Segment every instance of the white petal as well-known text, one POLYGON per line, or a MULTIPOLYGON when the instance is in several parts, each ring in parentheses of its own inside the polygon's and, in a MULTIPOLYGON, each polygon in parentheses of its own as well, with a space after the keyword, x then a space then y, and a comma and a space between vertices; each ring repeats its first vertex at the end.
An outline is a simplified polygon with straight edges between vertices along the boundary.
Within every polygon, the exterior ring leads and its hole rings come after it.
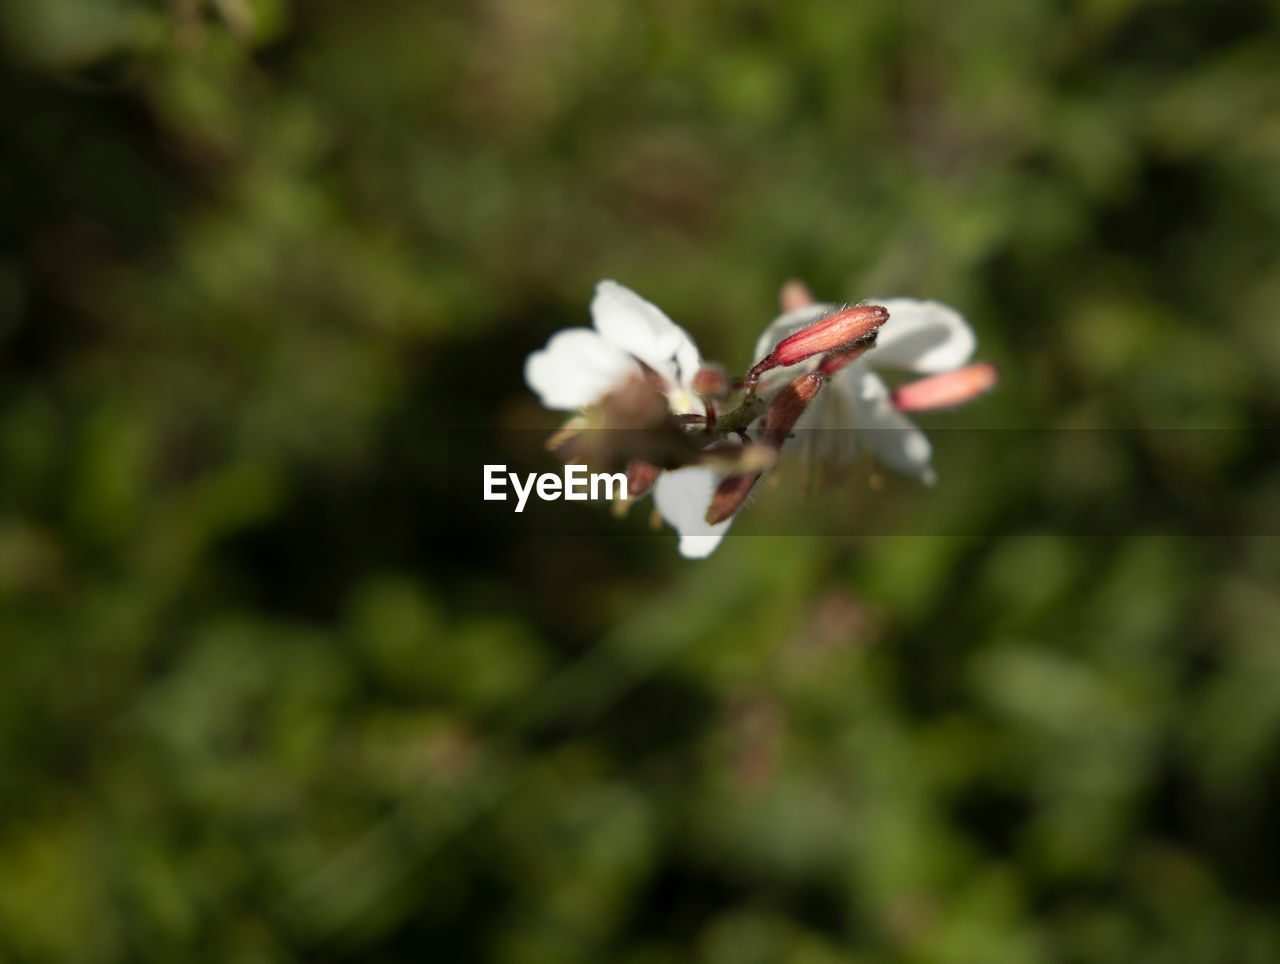
POLYGON ((730 526, 732 519, 711 527, 704 519, 721 476, 709 468, 694 466, 662 473, 653 487, 653 499, 660 514, 679 534, 679 552, 685 558, 704 558, 713 552, 730 526))
POLYGON ((858 437, 874 454, 878 459, 897 471, 920 478, 923 483, 931 485, 937 480, 931 466, 932 447, 926 435, 892 405, 889 389, 879 377, 864 367, 855 373, 858 378, 857 391, 847 396, 851 400, 858 429, 858 437))
POLYGON ((890 318, 879 331, 876 345, 863 357, 866 362, 877 367, 894 367, 920 373, 938 373, 962 366, 970 359, 976 347, 976 335, 962 315, 954 309, 938 301, 903 298, 879 299, 871 298, 863 303, 882 305, 890 312, 890 318))
MULTIPOLYGON (((710 535, 681 535, 678 542, 678 551, 682 557, 690 559, 703 559, 709 557, 719 545, 725 533, 721 532, 710 535)), ((726 529, 729 522, 723 524, 726 529)))
POLYGON ((640 359, 673 383, 687 388, 702 363, 696 346, 685 331, 673 322, 658 308, 629 289, 610 279, 598 283, 591 305, 594 326, 610 343, 640 359))
POLYGON ((531 353, 526 359, 524 373, 526 383, 540 398, 545 407, 555 410, 577 410, 595 402, 638 370, 633 360, 623 351, 610 343, 598 333, 588 328, 571 328, 555 333, 542 350, 531 353))

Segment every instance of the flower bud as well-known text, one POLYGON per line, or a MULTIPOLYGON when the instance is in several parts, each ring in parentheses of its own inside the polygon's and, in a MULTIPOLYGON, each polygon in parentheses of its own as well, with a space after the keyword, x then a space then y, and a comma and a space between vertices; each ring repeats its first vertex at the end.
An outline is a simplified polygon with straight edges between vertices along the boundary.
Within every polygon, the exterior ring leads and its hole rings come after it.
POLYGON ((779 301, 781 312, 787 313, 813 304, 815 300, 808 286, 803 282, 797 279, 790 279, 782 285, 779 295, 779 301))
POLYGON ((864 354, 875 345, 878 332, 872 332, 847 347, 831 352, 822 359, 817 370, 822 374, 829 377, 864 354))
POLYGON ((649 462, 638 460, 634 460, 626 464, 627 487, 628 499, 634 499, 640 497, 654 484, 661 472, 659 467, 649 462))
POLYGON ((852 344, 882 326, 890 318, 887 309, 874 305, 864 305, 841 310, 825 317, 784 339, 775 347, 772 353, 776 365, 784 367, 796 364, 816 354, 837 349, 852 344))
POLYGON ((903 385, 893 390, 891 398, 895 408, 903 412, 915 412, 949 407, 970 401, 994 387, 998 379, 998 371, 992 363, 981 362, 948 372, 923 378, 903 385))
POLYGON ((716 525, 732 517, 738 510, 761 477, 762 473, 743 473, 729 476, 722 480, 714 493, 704 520, 710 525, 716 525))
POLYGON ((809 404, 821 389, 826 379, 820 372, 811 372, 796 379, 784 388, 775 398, 766 415, 763 433, 765 443, 779 449, 809 404))
POLYGON ((782 340, 771 353, 755 365, 747 374, 746 383, 752 387, 764 372, 774 368, 794 365, 817 354, 847 347, 874 332, 888 320, 889 314, 885 307, 873 305, 859 305, 831 313, 782 340))
POLYGON ((721 398, 727 394, 729 389, 729 382, 723 367, 711 363, 699 369, 694 376, 691 383, 693 393, 703 398, 721 398))
MULTIPOLYGON (((779 449, 808 405, 819 392, 826 380, 822 373, 812 372, 797 378, 785 387, 774 399, 764 419, 763 437, 765 444, 775 450, 779 449)), ((762 476, 762 471, 734 473, 723 479, 714 493, 705 517, 708 524, 715 525, 731 517, 740 507, 762 476)), ((743 446, 744 451, 755 448, 760 446, 743 446)))

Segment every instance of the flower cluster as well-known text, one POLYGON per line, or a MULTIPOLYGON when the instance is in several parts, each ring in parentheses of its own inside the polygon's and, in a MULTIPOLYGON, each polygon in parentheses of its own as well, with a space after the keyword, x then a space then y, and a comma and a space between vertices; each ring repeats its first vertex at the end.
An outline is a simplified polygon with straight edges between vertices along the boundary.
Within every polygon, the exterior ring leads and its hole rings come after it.
MULTIPOLYGON (((704 361, 691 337, 655 306, 616 282, 600 281, 591 304, 593 327, 560 331, 525 361, 525 380, 547 408, 577 413, 548 443, 566 462, 590 462, 626 468, 629 500, 652 493, 657 514, 677 531, 682 556, 701 559, 714 551, 753 488, 800 429, 845 429, 854 431, 816 433, 846 442, 854 437, 887 466, 933 484, 929 439, 907 418, 907 413, 956 405, 976 397, 995 385, 997 371, 988 363, 969 364, 977 341, 961 314, 941 303, 903 298, 873 299, 851 306, 816 303, 803 285, 790 281, 781 292, 782 313, 767 326, 755 346, 753 366, 739 382, 730 382, 721 367, 704 361), (891 390, 875 371, 892 367, 925 376, 891 390), (737 392, 737 405, 726 405, 737 392)), ((850 458, 859 446, 840 443, 836 457, 850 458)))

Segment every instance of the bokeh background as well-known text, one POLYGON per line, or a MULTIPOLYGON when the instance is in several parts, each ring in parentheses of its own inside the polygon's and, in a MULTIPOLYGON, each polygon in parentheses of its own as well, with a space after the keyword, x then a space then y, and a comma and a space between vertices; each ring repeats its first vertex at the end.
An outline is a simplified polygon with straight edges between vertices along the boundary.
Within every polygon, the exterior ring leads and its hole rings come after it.
POLYGON ((1280 457, 1280 6, 1263 0, 968 0, 964 2, 409 0, 12 0, 1 7, 0 316, 0 962, 361 961, 558 963, 1280 961, 1280 457), (680 561, 671 535, 601 511, 573 538, 510 529, 449 502, 449 430, 501 434, 555 426, 521 383, 522 358, 560 327, 584 323, 593 282, 613 276, 659 304, 737 372, 790 275, 833 300, 906 293, 959 305, 1005 375, 999 392, 959 414, 923 417, 924 426, 1024 431, 1025 456, 945 464, 935 492, 893 479, 939 531, 824 538, 800 492, 767 489, 707 563, 680 561), (1094 500, 1111 512, 1105 532, 1054 523, 1094 500), (1154 501, 1163 508, 1158 534, 1122 525, 1154 501))

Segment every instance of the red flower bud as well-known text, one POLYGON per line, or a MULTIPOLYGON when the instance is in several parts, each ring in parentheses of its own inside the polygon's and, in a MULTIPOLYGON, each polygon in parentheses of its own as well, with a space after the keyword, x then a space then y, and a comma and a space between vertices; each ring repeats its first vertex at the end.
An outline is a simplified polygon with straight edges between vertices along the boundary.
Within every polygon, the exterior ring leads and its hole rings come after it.
POLYGON ((733 474, 722 480, 713 496, 705 517, 706 522, 710 525, 715 525, 728 519, 738 510, 760 478, 762 473, 733 474))
POLYGON ((834 312, 782 340, 771 353, 755 365, 748 373, 746 380, 748 385, 753 385, 764 372, 776 367, 784 367, 796 364, 814 355, 847 347, 874 332, 888 320, 889 314, 885 307, 873 305, 860 305, 834 312))
POLYGON ((948 407, 968 402, 994 387, 998 379, 998 371, 993 364, 982 362, 905 384, 892 391, 892 402, 899 411, 908 412, 923 411, 948 407))
POLYGON ((658 466, 648 462, 636 460, 627 463, 626 470, 628 489, 628 498, 634 499, 643 495, 654 483, 662 471, 658 466))
POLYGON ((847 347, 830 353, 821 360, 818 370, 821 374, 829 377, 850 363, 864 354, 876 343, 877 333, 873 332, 847 347))
MULTIPOLYGON (((827 379, 818 372, 811 372, 795 379, 774 398, 764 420, 763 437, 766 445, 779 449, 808 405, 819 392, 827 379)), ((713 496, 705 517, 708 524, 715 525, 731 517, 739 508, 762 476, 762 472, 731 474, 721 481, 713 496)))
POLYGON ((798 363, 816 354, 844 347, 873 332, 885 323, 890 316, 886 308, 874 305, 852 307, 830 314, 782 340, 771 353, 775 365, 784 367, 798 363))
POLYGON ((720 398, 726 395, 729 389, 729 382, 725 372, 721 366, 712 364, 704 366, 697 371, 692 380, 691 385, 694 394, 706 398, 720 398))
POLYGON ((796 379, 784 388, 775 398, 766 415, 763 433, 765 443, 779 449, 809 404, 821 389, 826 379, 820 372, 811 372, 796 379))

